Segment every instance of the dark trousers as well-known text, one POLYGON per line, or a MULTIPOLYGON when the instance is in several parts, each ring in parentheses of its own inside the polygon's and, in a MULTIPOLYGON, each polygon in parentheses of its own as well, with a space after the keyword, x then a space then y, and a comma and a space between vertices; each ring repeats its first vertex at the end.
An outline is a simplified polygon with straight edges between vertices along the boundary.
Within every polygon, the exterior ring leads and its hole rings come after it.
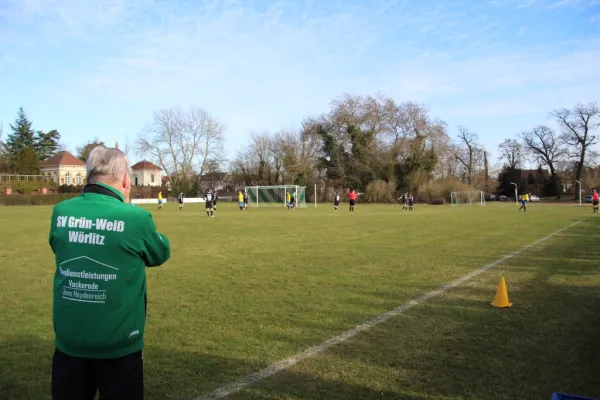
POLYGON ((97 390, 100 395, 100 400, 143 400, 144 395, 143 372, 143 357, 141 351, 116 359, 88 359, 69 356, 56 349, 53 357, 52 374, 52 400, 94 400, 97 390))

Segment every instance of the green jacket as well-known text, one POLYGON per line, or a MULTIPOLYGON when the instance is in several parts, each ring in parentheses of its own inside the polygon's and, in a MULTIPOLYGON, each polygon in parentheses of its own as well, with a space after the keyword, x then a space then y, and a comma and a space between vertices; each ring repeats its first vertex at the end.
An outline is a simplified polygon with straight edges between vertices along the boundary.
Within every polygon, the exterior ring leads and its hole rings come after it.
POLYGON ((83 358, 104 359, 117 358, 140 351, 143 347, 146 313, 146 266, 159 266, 170 258, 170 247, 168 239, 157 231, 150 212, 125 202, 121 194, 108 186, 100 184, 90 184, 85 187, 81 196, 57 204, 53 210, 49 241, 55 255, 56 269, 54 278, 53 317, 56 348, 66 354, 83 358))

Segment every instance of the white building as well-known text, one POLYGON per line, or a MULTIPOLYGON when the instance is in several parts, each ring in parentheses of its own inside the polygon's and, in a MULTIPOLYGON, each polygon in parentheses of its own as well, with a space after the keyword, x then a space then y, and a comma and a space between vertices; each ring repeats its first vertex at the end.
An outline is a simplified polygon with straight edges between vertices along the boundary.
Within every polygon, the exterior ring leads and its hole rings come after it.
POLYGON ((49 176, 52 181, 57 183, 60 185, 85 185, 86 181, 86 167, 84 162, 65 150, 57 153, 45 161, 40 164, 40 173, 45 176, 49 176))
POLYGON ((132 171, 131 178, 133 186, 161 186, 162 182, 162 172, 161 168, 148 161, 140 161, 131 167, 132 171))

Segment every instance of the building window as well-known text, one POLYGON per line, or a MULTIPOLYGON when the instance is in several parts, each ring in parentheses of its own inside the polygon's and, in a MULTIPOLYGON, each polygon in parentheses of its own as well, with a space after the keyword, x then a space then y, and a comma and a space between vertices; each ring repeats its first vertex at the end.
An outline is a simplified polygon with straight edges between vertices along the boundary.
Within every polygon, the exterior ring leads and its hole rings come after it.
POLYGON ((154 183, 155 181, 155 175, 153 174, 151 174, 151 182, 154 183))
POLYGON ((66 185, 70 185, 71 183, 71 178, 70 173, 67 172, 65 176, 65 183, 66 185))
POLYGON ((138 178, 136 175, 135 180, 135 186, 138 186, 138 178))
POLYGON ((76 185, 81 185, 82 181, 81 174, 79 173, 77 173, 76 178, 76 185))

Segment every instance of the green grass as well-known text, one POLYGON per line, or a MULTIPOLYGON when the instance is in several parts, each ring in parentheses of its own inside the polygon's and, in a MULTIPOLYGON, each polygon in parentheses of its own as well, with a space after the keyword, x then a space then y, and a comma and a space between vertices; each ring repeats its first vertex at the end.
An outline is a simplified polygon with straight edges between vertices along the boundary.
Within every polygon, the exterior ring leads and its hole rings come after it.
MULTIPOLYGON (((280 209, 252 209, 242 214, 233 204, 220 204, 216 219, 206 219, 202 206, 189 204, 182 213, 172 203, 160 212, 153 211, 158 229, 171 238, 172 258, 164 267, 148 270, 149 299, 145 357, 147 399, 193 399, 334 336, 370 318, 390 310, 591 214, 590 207, 532 206, 527 214, 517 212, 513 204, 476 207, 419 206, 412 214, 391 206, 359 206, 353 216, 344 209, 335 214, 329 205, 290 212, 280 209)), ((600 397, 600 265, 599 219, 591 218, 523 254, 352 339, 230 397, 238 399, 391 398, 410 399, 549 399, 553 390, 600 397), (500 275, 506 276, 513 308, 500 310, 490 307, 500 275)), ((54 264, 47 242, 50 207, 0 207, 0 286, 0 399, 48 399, 52 350, 51 293, 54 264)))

